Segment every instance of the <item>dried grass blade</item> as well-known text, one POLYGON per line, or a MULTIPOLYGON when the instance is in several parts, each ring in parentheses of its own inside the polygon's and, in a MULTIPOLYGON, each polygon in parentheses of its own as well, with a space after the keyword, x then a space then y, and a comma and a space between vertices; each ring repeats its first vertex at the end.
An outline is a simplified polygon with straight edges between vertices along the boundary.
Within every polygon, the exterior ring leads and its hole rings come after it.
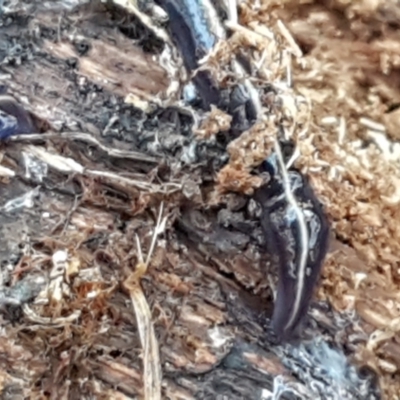
POLYGON ((131 275, 123 284, 129 291, 136 317, 139 335, 143 351, 143 366, 144 400, 161 400, 161 387, 162 377, 158 342, 155 333, 150 309, 140 284, 140 279, 146 272, 156 245, 158 236, 164 229, 166 218, 162 218, 163 215, 164 203, 161 204, 150 247, 145 264, 143 261, 143 254, 138 236, 136 236, 136 240, 138 251, 138 257, 139 261, 134 272, 131 275))
POLYGON ((130 294, 136 317, 139 334, 143 350, 143 368, 144 396, 145 400, 161 400, 161 367, 160 363, 158 342, 155 335, 153 324, 151 318, 151 312, 144 294, 139 284, 130 287, 130 294))

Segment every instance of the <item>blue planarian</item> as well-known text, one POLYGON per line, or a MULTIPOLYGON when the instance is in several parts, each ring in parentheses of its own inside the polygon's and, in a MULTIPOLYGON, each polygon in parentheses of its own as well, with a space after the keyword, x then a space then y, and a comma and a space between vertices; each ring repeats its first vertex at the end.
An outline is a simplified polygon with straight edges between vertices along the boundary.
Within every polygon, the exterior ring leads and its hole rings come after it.
POLYGON ((256 193, 255 197, 262 207, 261 223, 268 252, 277 258, 279 271, 277 291, 272 320, 272 327, 278 337, 281 341, 289 340, 298 334, 300 325, 307 313, 321 270, 328 249, 329 235, 329 223, 321 205, 307 179, 299 172, 293 169, 287 171, 279 145, 277 145, 274 152, 264 163, 262 167, 270 176, 269 182, 260 188, 256 193))

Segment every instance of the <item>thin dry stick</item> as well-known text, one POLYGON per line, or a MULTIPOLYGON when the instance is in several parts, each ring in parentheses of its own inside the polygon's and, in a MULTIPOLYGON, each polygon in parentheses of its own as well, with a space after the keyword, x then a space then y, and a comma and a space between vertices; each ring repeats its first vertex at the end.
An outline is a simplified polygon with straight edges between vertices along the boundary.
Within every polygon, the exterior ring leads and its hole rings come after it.
POLYGON ((277 20, 277 25, 281 33, 286 40, 290 47, 294 55, 299 58, 303 56, 303 52, 302 51, 296 42, 292 35, 288 29, 282 21, 283 20, 277 20))
POLYGON ((119 174, 102 170, 96 170, 88 169, 71 158, 52 153, 39 146, 27 145, 22 150, 26 153, 40 159, 58 171, 65 173, 73 173, 90 175, 103 180, 108 180, 115 183, 119 183, 120 185, 133 186, 138 189, 145 191, 167 193, 171 193, 180 190, 182 186, 180 183, 168 182, 164 184, 159 184, 149 183, 144 180, 132 179, 121 176, 119 174))
POLYGON ((146 272, 156 245, 158 235, 163 231, 166 218, 162 219, 163 209, 163 203, 161 203, 160 209, 149 252, 145 262, 143 255, 139 239, 136 234, 136 239, 139 261, 134 272, 127 278, 123 285, 129 292, 135 312, 140 339, 143 350, 143 366, 144 396, 144 400, 161 400, 161 368, 159 354, 159 348, 151 318, 151 312, 140 284, 140 279, 146 272))
POLYGON ((106 146, 90 134, 81 132, 49 132, 47 133, 25 135, 23 134, 14 136, 8 139, 11 142, 29 142, 27 143, 49 140, 82 141, 94 146, 107 153, 109 156, 117 158, 124 158, 131 159, 135 161, 140 161, 152 163, 159 163, 159 158, 150 156, 138 151, 129 151, 111 148, 106 146))

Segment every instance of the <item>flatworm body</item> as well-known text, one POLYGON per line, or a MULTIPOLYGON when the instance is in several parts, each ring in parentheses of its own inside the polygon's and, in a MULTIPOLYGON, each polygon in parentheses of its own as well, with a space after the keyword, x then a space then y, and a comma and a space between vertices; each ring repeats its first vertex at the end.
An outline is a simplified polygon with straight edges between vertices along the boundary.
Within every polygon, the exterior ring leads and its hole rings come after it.
MULTIPOLYGON (((245 85, 241 83, 228 93, 220 90, 218 83, 214 82, 210 72, 205 69, 199 69, 199 61, 207 55, 214 47, 218 40, 225 39, 227 35, 221 16, 225 12, 221 0, 156 0, 156 3, 162 7, 169 17, 169 29, 173 41, 181 53, 186 69, 190 72, 195 72, 192 80, 202 101, 204 109, 209 110, 211 105, 215 105, 233 116, 232 130, 238 131, 239 134, 250 127, 258 117, 259 106, 253 103, 258 101, 258 94, 254 95, 255 90, 247 79, 245 85)), ((244 73, 244 68, 238 60, 234 60, 236 73, 244 73)))
MULTIPOLYGON (((224 35, 224 31, 222 27, 219 23, 218 16, 211 2, 207 0, 155 0, 166 12, 169 18, 169 28, 174 42, 181 52, 186 69, 191 72, 199 67, 199 60, 203 58, 213 47, 218 39, 224 35)), ((204 103, 205 108, 209 108, 210 104, 219 104, 221 100, 220 95, 220 91, 212 81, 210 74, 206 71, 200 71, 194 76, 193 81, 204 103)))
POLYGON ((275 153, 263 164, 263 169, 270 174, 271 180, 257 191, 256 198, 262 208, 261 223, 265 238, 267 250, 278 259, 279 264, 278 285, 272 320, 272 328, 280 340, 288 340, 297 334, 300 323, 307 313, 315 287, 319 278, 323 262, 327 252, 329 235, 329 224, 322 207, 315 195, 307 179, 296 170, 282 171, 282 164, 275 153))

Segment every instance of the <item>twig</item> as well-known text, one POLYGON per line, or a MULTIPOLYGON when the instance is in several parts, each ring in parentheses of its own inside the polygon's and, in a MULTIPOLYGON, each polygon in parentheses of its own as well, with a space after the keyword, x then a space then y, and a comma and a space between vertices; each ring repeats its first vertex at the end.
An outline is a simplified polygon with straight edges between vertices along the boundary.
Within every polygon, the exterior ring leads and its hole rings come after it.
POLYGON ((96 138, 89 134, 81 132, 66 132, 58 133, 52 132, 50 133, 22 135, 17 135, 9 138, 10 142, 33 142, 47 140, 58 140, 62 139, 68 141, 82 141, 93 145, 100 149, 112 157, 117 158, 123 158, 153 163, 157 163, 161 160, 155 157, 152 157, 138 151, 128 151, 110 148, 106 146, 96 139, 96 138))
POLYGON ((280 20, 278 20, 277 23, 279 29, 281 33, 286 40, 290 47, 294 55, 299 58, 303 56, 303 53, 290 32, 283 22, 280 20))
POLYGON ((155 25, 150 17, 144 13, 140 11, 136 5, 136 1, 132 0, 113 0, 114 3, 124 8, 128 11, 135 15, 144 25, 152 31, 156 37, 160 39, 164 42, 170 44, 170 38, 164 30, 160 28, 155 25))
POLYGON ((128 186, 133 186, 141 190, 145 191, 162 193, 166 194, 176 192, 182 188, 181 184, 171 182, 160 185, 138 180, 131 179, 120 176, 117 174, 105 171, 95 170, 86 170, 87 174, 90 175, 96 176, 103 179, 108 178, 112 181, 117 182, 121 184, 125 184, 128 186))
POLYGON ((147 259, 146 260, 146 265, 150 264, 149 263, 154 250, 158 234, 163 230, 162 218, 163 210, 164 203, 162 201, 160 208, 156 226, 156 230, 153 235, 151 244, 147 259))
POLYGON ((85 167, 74 160, 73 159, 49 152, 41 147, 32 145, 27 145, 23 150, 29 154, 31 154, 43 161, 53 168, 64 173, 72 173, 89 176, 95 176, 101 179, 107 179, 112 182, 127 186, 132 186, 140 190, 167 194, 178 191, 182 188, 182 184, 175 183, 171 182, 159 185, 140 180, 127 178, 115 173, 106 171, 86 169, 85 167))
POLYGON ((238 5, 237 4, 237 0, 229 0, 227 1, 228 9, 228 19, 234 23, 237 23, 238 21, 238 16, 237 9, 238 5))

